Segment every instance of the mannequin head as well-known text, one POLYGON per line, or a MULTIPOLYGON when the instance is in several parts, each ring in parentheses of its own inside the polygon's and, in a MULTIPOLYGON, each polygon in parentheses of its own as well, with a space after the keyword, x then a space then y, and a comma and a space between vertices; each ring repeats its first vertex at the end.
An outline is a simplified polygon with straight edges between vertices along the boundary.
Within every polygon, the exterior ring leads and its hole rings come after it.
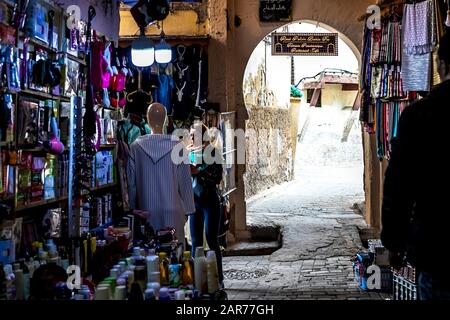
POLYGON ((165 107, 162 104, 158 103, 153 103, 148 107, 147 114, 147 120, 150 127, 152 131, 152 134, 163 134, 164 127, 166 123, 167 116, 167 112, 165 107))
POLYGON ((449 80, 450 80, 450 33, 447 32, 441 39, 438 54, 438 67, 440 76, 442 81, 449 80))

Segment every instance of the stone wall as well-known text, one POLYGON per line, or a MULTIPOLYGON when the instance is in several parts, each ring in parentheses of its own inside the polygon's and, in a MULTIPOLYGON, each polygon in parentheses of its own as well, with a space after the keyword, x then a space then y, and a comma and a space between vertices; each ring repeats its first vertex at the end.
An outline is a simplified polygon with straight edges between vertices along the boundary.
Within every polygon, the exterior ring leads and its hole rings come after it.
POLYGON ((244 177, 245 191, 245 195, 247 199, 275 185, 292 180, 293 176, 293 167, 291 125, 291 113, 289 109, 282 108, 262 107, 249 107, 249 116, 250 120, 247 123, 246 135, 247 143, 247 161, 246 172, 244 177))

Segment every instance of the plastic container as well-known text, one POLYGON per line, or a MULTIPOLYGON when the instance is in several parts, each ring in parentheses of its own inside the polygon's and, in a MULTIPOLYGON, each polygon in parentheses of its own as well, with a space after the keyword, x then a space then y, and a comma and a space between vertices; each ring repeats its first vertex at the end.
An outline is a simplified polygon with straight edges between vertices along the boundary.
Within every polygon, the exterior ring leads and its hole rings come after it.
MULTIPOLYGON (((147 281, 149 282, 153 282, 155 281, 153 277, 152 279, 152 274, 155 274, 153 273, 158 272, 158 277, 159 278, 159 271, 160 273, 159 266, 160 263, 159 258, 157 255, 151 253, 151 254, 146 257, 147 275, 147 281)), ((158 283, 160 280, 158 279, 158 283)))
POLYGON ((159 300, 162 301, 169 301, 171 300, 169 292, 169 289, 165 287, 164 287, 160 289, 159 296, 159 300))
POLYGON ((181 275, 181 280, 183 285, 186 286, 190 285, 194 285, 194 262, 189 251, 185 251, 183 254, 182 266, 181 275))
POLYGON ((146 289, 144 294, 146 302, 147 301, 151 301, 156 300, 156 297, 154 289, 148 288, 150 289, 146 289))
POLYGON ((219 289, 220 288, 218 272, 217 260, 216 255, 214 251, 209 251, 208 250, 206 259, 207 271, 207 281, 208 293, 211 294, 215 294, 219 289))
POLYGON ((207 293, 208 289, 207 282, 207 268, 206 259, 204 255, 204 251, 203 247, 198 247, 195 252, 194 265, 194 272, 195 288, 199 291, 200 295, 206 293, 207 293))
POLYGON ((180 286, 181 284, 181 265, 180 265, 176 256, 175 252, 173 252, 171 256, 171 261, 169 265, 169 283, 171 288, 176 288, 180 286))
POLYGON ((169 284, 169 261, 167 257, 167 254, 163 252, 162 251, 159 255, 160 262, 159 266, 160 276, 160 280, 161 286, 168 286, 169 284))
POLYGON ((160 289, 161 288, 159 282, 152 282, 147 284, 147 289, 153 289, 156 297, 160 296, 159 295, 160 289))

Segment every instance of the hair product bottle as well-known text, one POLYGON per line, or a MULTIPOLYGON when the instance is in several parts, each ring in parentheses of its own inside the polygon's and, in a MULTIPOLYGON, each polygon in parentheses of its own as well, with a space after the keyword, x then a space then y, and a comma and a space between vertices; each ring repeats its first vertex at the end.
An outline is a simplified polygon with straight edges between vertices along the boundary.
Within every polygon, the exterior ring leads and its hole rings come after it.
POLYGON ((208 294, 212 294, 216 293, 219 289, 219 282, 218 269, 216 256, 214 251, 209 251, 208 250, 206 259, 207 271, 207 276, 208 294))
POLYGON ((204 255, 204 251, 203 247, 197 247, 195 252, 194 265, 194 271, 195 287, 199 292, 201 294, 207 293, 207 272, 206 259, 204 255))
POLYGON ((194 285, 194 262, 189 251, 185 251, 183 254, 182 267, 182 274, 181 278, 183 286, 194 285))

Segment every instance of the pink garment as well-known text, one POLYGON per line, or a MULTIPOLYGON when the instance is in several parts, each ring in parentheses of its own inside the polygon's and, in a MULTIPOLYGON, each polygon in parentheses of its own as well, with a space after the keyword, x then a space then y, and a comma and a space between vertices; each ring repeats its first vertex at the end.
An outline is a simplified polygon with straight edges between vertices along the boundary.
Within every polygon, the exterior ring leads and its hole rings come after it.
MULTIPOLYGON (((104 54, 105 52, 105 46, 103 42, 97 40, 92 43, 92 52, 91 75, 91 80, 95 91, 100 91, 104 89, 109 87, 110 79, 111 75, 107 70, 109 66, 109 62, 106 59, 104 54)), ((110 51, 110 48, 106 49, 110 51)))

